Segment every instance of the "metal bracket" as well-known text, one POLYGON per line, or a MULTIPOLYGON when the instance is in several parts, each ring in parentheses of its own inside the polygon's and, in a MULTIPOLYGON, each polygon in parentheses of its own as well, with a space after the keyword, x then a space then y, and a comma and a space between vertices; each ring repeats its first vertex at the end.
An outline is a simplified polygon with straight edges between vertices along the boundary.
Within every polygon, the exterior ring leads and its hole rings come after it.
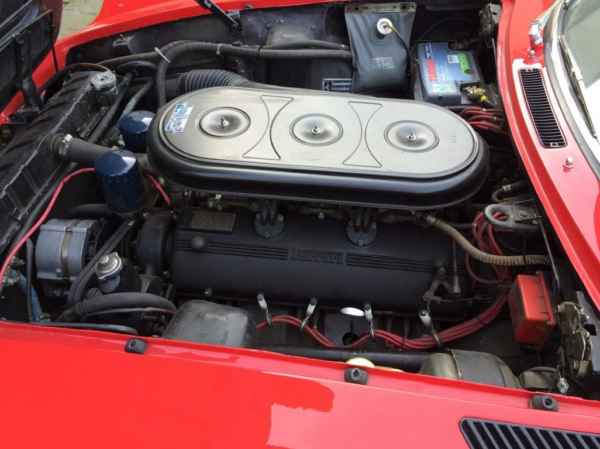
MULTIPOLYGON (((224 11, 218 6, 210 0, 194 0, 198 5, 205 9, 209 11, 225 24, 237 29, 241 28, 241 24, 224 11)), ((239 12, 238 15, 239 18, 239 12)))
POLYGON ((496 228, 509 229, 522 232, 540 232, 539 220, 541 217, 534 208, 528 205, 532 203, 528 201, 526 202, 515 203, 511 205, 507 204, 494 204, 487 206, 484 210, 484 214, 486 221, 496 228), (506 217, 506 221, 501 221, 493 217, 494 214, 499 212, 506 217))
POLYGON ((259 293, 257 297, 258 302, 261 309, 265 314, 265 319, 269 327, 274 327, 274 324, 272 320, 271 314, 269 313, 267 303, 265 298, 263 294, 259 293))
POLYGON ((563 302, 557 306, 557 311, 560 321, 560 329, 562 336, 562 348, 560 352, 564 359, 564 366, 568 369, 571 376, 577 378, 582 378, 587 374, 590 364, 592 349, 592 343, 590 333, 582 326, 587 322, 589 318, 584 312, 582 307, 572 302, 563 302))
POLYGON ((26 30, 15 36, 16 58, 16 65, 17 71, 16 82, 16 86, 23 96, 24 105, 19 111, 20 115, 26 117, 36 116, 41 110, 43 105, 41 100, 37 93, 37 89, 32 77, 33 70, 31 58, 31 36, 30 31, 26 30))
POLYGON ((300 327, 300 332, 303 332, 306 326, 316 307, 317 303, 317 302, 316 298, 311 298, 311 299, 307 308, 306 312, 306 316, 302 323, 300 327))
POLYGON ((442 267, 437 270, 434 278, 430 287, 427 292, 423 296, 424 301, 439 301, 443 299, 435 295, 435 291, 436 291, 439 285, 443 285, 454 297, 461 293, 459 288, 458 293, 446 279, 447 275, 446 269, 442 267))
POLYGON ((421 309, 419 312, 419 318, 421 319, 422 323, 428 330, 431 334, 435 342, 438 349, 444 349, 440 338, 433 326, 433 322, 427 310, 421 309))
POLYGON ((376 336, 374 327, 374 323, 373 312, 371 307, 370 304, 366 304, 365 303, 364 308, 365 317, 369 325, 369 330, 372 342, 376 342, 376 336))

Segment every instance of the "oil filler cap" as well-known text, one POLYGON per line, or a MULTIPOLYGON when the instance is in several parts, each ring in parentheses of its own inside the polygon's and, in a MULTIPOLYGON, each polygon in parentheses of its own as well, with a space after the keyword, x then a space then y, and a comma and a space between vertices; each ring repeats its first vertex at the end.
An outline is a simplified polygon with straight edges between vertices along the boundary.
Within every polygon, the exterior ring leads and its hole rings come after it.
POLYGON ((218 108, 207 112, 200 120, 199 125, 201 131, 211 136, 217 137, 228 138, 237 136, 245 132, 248 128, 250 124, 250 119, 243 111, 233 108, 218 108))
POLYGON ((430 150, 436 147, 439 140, 435 131, 428 126, 419 122, 409 121, 404 121, 392 124, 385 130, 385 137, 389 144, 398 149, 406 151, 418 152, 422 152, 430 150))

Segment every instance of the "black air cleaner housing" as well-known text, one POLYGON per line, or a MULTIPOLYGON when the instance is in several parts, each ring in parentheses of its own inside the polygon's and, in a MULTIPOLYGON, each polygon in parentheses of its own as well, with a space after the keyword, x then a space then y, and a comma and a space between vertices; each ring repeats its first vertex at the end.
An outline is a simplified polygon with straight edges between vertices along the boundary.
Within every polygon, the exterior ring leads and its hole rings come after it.
POLYGON ((187 188, 213 193, 395 208, 426 209, 448 206, 472 196, 482 185, 487 175, 488 147, 468 124, 455 114, 438 106, 415 101, 382 99, 358 95, 305 91, 261 90, 227 87, 219 87, 192 92, 173 100, 159 111, 152 122, 148 137, 148 155, 156 170, 167 179, 187 188))

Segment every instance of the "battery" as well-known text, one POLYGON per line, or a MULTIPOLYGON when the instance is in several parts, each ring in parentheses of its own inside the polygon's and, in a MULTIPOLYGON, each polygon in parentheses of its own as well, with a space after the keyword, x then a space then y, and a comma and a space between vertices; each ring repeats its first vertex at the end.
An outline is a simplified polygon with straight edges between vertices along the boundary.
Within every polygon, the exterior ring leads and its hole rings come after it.
POLYGON ((427 43, 417 45, 417 58, 418 70, 414 70, 414 92, 416 100, 432 103, 442 106, 456 106, 473 104, 462 89, 471 86, 479 87, 482 83, 480 72, 474 53, 470 50, 464 51, 454 51, 450 49, 447 43, 427 43))

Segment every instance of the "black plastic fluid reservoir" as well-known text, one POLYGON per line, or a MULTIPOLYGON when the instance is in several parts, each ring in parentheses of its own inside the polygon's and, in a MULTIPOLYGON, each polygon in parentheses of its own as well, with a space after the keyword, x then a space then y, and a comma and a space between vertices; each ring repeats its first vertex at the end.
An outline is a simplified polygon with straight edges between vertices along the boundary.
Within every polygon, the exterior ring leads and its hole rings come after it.
POLYGON ((118 214, 131 214, 136 212, 143 208, 147 201, 147 196, 142 176, 142 172, 136 159, 135 154, 127 150, 115 150, 104 154, 98 157, 95 162, 95 169, 104 196, 109 209, 118 214))
POLYGON ((146 135, 151 122, 154 116, 154 112, 139 110, 127 114, 120 119, 119 123, 119 127, 122 134, 125 145, 125 147, 136 153, 146 153, 146 135))

